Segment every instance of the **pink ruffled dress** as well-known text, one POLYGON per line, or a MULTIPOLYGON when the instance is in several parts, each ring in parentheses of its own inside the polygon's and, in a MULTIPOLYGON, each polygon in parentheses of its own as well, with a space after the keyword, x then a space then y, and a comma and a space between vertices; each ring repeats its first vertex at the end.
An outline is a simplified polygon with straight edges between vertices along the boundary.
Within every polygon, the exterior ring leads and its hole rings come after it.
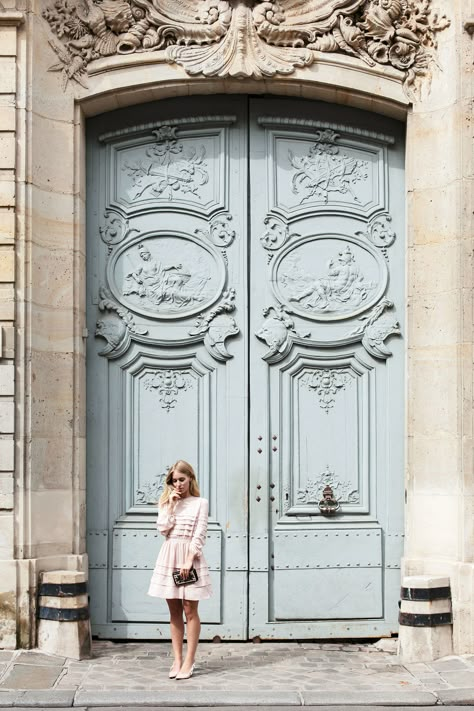
POLYGON ((159 509, 157 524, 158 530, 167 538, 159 553, 151 580, 148 592, 150 596, 173 599, 200 600, 210 598, 212 591, 208 566, 201 552, 206 540, 209 504, 205 498, 189 496, 176 502, 174 510, 167 504, 159 509), (198 582, 189 585, 176 586, 173 580, 172 573, 185 565, 189 551, 195 555, 193 565, 197 572, 198 582))

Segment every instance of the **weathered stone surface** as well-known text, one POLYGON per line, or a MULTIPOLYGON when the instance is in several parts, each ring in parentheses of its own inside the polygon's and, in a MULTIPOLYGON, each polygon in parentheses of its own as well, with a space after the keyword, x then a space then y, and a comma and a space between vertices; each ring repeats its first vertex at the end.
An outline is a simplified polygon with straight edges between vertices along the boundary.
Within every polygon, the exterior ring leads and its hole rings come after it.
POLYGON ((13 664, 11 668, 7 673, 0 683, 0 688, 5 689, 45 689, 52 685, 58 678, 61 671, 61 667, 40 665, 37 666, 29 664, 13 664))

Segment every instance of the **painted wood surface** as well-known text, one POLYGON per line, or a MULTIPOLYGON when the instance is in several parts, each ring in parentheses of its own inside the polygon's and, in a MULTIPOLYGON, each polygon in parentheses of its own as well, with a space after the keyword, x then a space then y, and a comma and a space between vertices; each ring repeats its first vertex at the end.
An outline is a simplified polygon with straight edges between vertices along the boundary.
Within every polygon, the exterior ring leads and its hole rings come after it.
POLYGON ((228 639, 372 636, 396 631, 399 567, 403 541, 404 275, 403 132, 395 122, 312 102, 232 97, 197 98, 128 109, 90 121, 88 139, 88 496, 88 550, 90 558, 91 608, 94 632, 103 637, 168 637, 166 604, 145 594, 161 540, 155 528, 156 506, 167 467, 180 457, 196 464, 202 493, 211 502, 207 550, 215 596, 202 604, 203 637, 228 639), (339 510, 330 517, 321 513, 320 504, 325 486, 330 485, 339 510))

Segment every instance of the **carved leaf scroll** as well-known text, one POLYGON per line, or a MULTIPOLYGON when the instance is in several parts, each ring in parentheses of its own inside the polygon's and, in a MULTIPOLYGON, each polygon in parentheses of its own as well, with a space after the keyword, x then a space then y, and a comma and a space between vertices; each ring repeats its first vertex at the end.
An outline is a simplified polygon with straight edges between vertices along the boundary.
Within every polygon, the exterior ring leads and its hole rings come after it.
POLYGON ((99 290, 99 301, 98 308, 105 316, 97 320, 95 333, 96 337, 100 337, 105 339, 107 344, 98 354, 102 356, 113 356, 125 343, 129 342, 130 333, 138 335, 145 335, 149 332, 146 328, 136 325, 135 320, 131 313, 125 308, 114 301, 109 291, 102 285, 99 290))
POLYGON ((201 314, 196 321, 194 328, 189 331, 189 335, 193 336, 200 335, 204 335, 204 344, 208 352, 217 360, 221 362, 225 362, 234 356, 227 350, 226 341, 229 337, 238 335, 240 330, 234 318, 229 315, 235 310, 235 300, 236 294, 235 289, 231 288, 224 292, 222 299, 207 315, 201 314))
POLYGON ((62 72, 64 89, 71 78, 83 85, 87 66, 93 60, 108 56, 164 50, 167 61, 179 64, 191 75, 262 78, 291 73, 316 61, 319 53, 340 53, 357 57, 369 65, 388 65, 401 71, 406 94, 413 100, 419 97, 424 84, 429 86, 432 65, 436 64, 437 34, 449 25, 449 19, 434 12, 431 0, 279 0, 272 2, 260 0, 113 0, 54 0, 42 14, 61 43, 49 42, 60 60, 49 70, 62 72))
POLYGON ((301 339, 310 337, 312 333, 308 332, 302 333, 296 330, 294 320, 287 309, 283 306, 279 305, 278 307, 272 306, 264 309, 263 314, 265 320, 255 334, 257 338, 266 343, 269 349, 263 356, 263 360, 274 362, 284 357, 291 349, 295 338, 301 339))

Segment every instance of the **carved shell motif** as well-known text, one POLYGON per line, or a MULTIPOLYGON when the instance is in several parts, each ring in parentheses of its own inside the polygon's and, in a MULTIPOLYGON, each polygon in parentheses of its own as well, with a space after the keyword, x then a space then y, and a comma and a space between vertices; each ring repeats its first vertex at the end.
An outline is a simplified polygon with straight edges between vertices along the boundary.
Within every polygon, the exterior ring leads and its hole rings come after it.
POLYGON ((246 77, 261 78, 290 73, 317 60, 318 52, 344 53, 354 56, 370 65, 385 64, 401 70, 405 89, 410 98, 419 97, 423 79, 429 85, 432 65, 435 61, 436 35, 449 25, 449 21, 432 11, 432 0, 279 0, 275 2, 238 0, 133 0, 55 0, 42 13, 61 43, 49 42, 61 61, 50 69, 62 72, 64 87, 71 78, 83 84, 87 65, 96 58, 137 52, 164 50, 166 60, 180 65, 191 75, 246 77))

